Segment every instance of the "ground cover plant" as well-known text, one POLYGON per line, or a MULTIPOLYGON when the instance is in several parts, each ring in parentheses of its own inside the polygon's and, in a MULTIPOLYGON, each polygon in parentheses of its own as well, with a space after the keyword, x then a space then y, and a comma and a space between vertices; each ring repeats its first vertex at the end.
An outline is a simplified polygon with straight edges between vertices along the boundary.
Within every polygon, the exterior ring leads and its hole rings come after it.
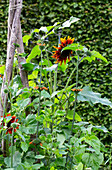
MULTIPOLYGON (((112 107, 112 103, 106 98, 101 98, 100 94, 96 92, 93 92, 91 86, 79 86, 80 79, 79 78, 80 63, 82 65, 85 60, 91 63, 98 57, 103 62, 109 63, 98 51, 90 50, 87 47, 83 46, 79 43, 74 43, 74 37, 72 38, 68 35, 62 38, 61 34, 65 27, 70 27, 71 24, 79 20, 78 18, 72 17, 62 24, 57 22, 55 25, 33 30, 32 33, 23 37, 23 41, 27 46, 29 41, 32 37, 36 37, 36 43, 29 54, 22 53, 20 54, 15 50, 15 60, 13 68, 13 79, 5 91, 8 96, 8 102, 11 104, 8 113, 4 107, 3 117, 1 117, 1 144, 3 139, 6 145, 5 154, 0 154, 0 164, 2 169, 26 169, 30 170, 45 169, 51 170, 66 169, 64 170, 73 169, 81 170, 89 168, 95 170, 99 169, 106 163, 104 160, 104 152, 107 152, 106 148, 96 135, 95 131, 102 131, 105 133, 109 133, 105 127, 100 125, 96 126, 84 121, 81 112, 79 115, 76 111, 77 106, 82 102, 87 102, 92 106, 97 103, 110 107, 112 107), (18 54, 21 57, 26 56, 26 62, 21 63, 24 70, 28 72, 29 88, 23 88, 19 74, 18 65, 16 58, 18 54), (59 82, 58 72, 64 75, 71 61, 73 63, 74 67, 67 77, 64 88, 58 87, 58 80, 59 82), (57 46, 52 47, 52 51, 49 51, 50 47, 47 38, 50 34, 54 34, 58 32, 57 46), (75 75, 74 83, 70 85, 70 80, 73 75, 75 75), (34 62, 34 58, 38 56, 38 63, 34 62)), ((111 168, 111 161, 110 166, 111 168)))

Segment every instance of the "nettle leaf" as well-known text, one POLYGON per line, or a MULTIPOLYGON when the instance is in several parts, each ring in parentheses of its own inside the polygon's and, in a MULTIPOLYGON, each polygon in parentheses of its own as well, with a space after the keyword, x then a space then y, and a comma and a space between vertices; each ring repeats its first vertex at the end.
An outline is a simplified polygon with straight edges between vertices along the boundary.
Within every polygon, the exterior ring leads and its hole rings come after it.
POLYGON ((87 86, 83 88, 83 91, 79 92, 77 98, 77 100, 82 101, 88 101, 90 105, 97 104, 95 103, 100 103, 104 105, 106 105, 112 107, 112 103, 106 98, 101 98, 101 94, 100 93, 96 93, 92 91, 91 87, 87 86))
POLYGON ((108 63, 107 59, 100 54, 99 52, 95 51, 91 51, 91 57, 99 58, 100 59, 107 63, 108 63))
POLYGON ((47 91, 43 90, 41 92, 41 96, 45 98, 50 98, 50 95, 47 91))
POLYGON ((90 139, 86 138, 85 141, 85 142, 89 144, 91 146, 92 146, 95 151, 96 154, 99 154, 100 152, 100 140, 95 136, 93 135, 88 138, 90 139))
MULTIPOLYGON (((73 110, 68 110, 67 117, 68 119, 73 120, 73 116, 74 112, 73 110)), ((80 121, 82 121, 81 117, 76 113, 75 114, 75 120, 80 121)))
POLYGON ((30 100, 30 98, 26 98, 26 99, 19 100, 17 101, 17 105, 23 109, 29 104, 30 100))
POLYGON ((18 135, 18 137, 19 135, 24 142, 25 142, 25 138, 22 134, 21 131, 17 130, 16 132, 18 135))
POLYGON ((106 133, 109 132, 105 126, 93 126, 94 129, 102 131, 106 133))
POLYGON ((41 50, 39 49, 39 45, 36 45, 32 50, 30 54, 26 60, 27 63, 31 61, 30 60, 36 57, 36 56, 41 54, 41 50))
POLYGON ((28 41, 31 37, 31 35, 27 35, 23 36, 23 43, 27 44, 25 45, 28 46, 28 41))
POLYGON ((102 164, 103 160, 104 160, 103 155, 102 153, 98 154, 94 153, 89 154, 91 153, 84 153, 82 157, 82 160, 84 164, 88 167, 91 167, 92 169, 93 170, 98 170, 100 165, 102 164))
POLYGON ((62 134, 57 134, 57 141, 60 142, 59 147, 61 147, 66 139, 64 135, 62 134))
MULTIPOLYGON (((21 163, 21 153, 17 151, 17 153, 16 151, 14 155, 13 156, 13 166, 15 167, 19 164, 21 163)), ((9 167, 11 167, 11 157, 6 157, 4 160, 5 164, 9 167)))
POLYGON ((58 95, 56 94, 60 91, 56 91, 52 93, 51 98, 52 98, 56 95, 58 95))
POLYGON ((37 170, 44 166, 43 162, 40 163, 42 164, 36 164, 31 166, 32 169, 36 169, 37 170))
POLYGON ((35 120, 36 116, 33 114, 29 114, 26 118, 25 120, 27 125, 28 123, 28 125, 31 124, 32 125, 36 123, 36 118, 35 120))
POLYGON ((52 106, 54 103, 51 101, 46 100, 46 101, 42 103, 44 107, 45 106, 52 106))
POLYGON ((66 112, 65 110, 57 110, 54 116, 63 116, 67 113, 66 112))
POLYGON ((83 170, 83 166, 82 162, 80 162, 77 167, 77 170, 83 170))
POLYGON ((26 152, 28 149, 28 144, 25 142, 21 142, 21 147, 24 152, 26 152))
POLYGON ((24 127, 23 131, 25 132, 23 133, 30 134, 35 134, 37 129, 36 130, 37 125, 29 125, 31 126, 24 127))
POLYGON ((35 158, 40 159, 42 159, 46 156, 42 155, 36 155, 35 158))

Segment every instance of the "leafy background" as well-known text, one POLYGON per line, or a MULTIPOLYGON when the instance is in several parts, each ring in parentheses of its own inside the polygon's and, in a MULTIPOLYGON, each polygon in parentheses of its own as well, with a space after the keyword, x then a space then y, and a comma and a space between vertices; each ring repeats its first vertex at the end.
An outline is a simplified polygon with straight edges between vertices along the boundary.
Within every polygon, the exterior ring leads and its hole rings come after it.
MULTIPOLYGON (((48 26, 53 24, 58 21, 63 22, 67 20, 72 16, 79 18, 81 19, 69 28, 64 29, 63 34, 62 32, 62 37, 67 36, 75 37, 75 41, 79 42, 83 45, 87 46, 89 49, 98 51, 105 57, 106 57, 110 64, 105 64, 98 59, 92 63, 84 62, 80 65, 79 76, 80 74, 80 83, 79 81, 80 86, 89 85, 93 88, 93 91, 101 93, 103 97, 108 97, 112 102, 112 92, 111 88, 112 84, 112 50, 111 46, 112 42, 112 5, 111 0, 94 0, 90 1, 86 0, 59 0, 55 1, 51 0, 29 0, 27 1, 23 1, 23 7, 22 11, 21 20, 23 35, 29 34, 32 29, 39 28, 42 26, 48 26)), ((77 109, 77 113, 80 114, 83 120, 92 122, 93 124, 106 126, 111 132, 112 128, 112 110, 108 107, 97 104, 93 107, 89 105, 85 102, 86 103, 80 103, 77 109)), ((0 64, 5 64, 6 54, 7 28, 8 0, 1 0, 0 3, 0 42, 1 46, 0 51, 0 64)), ((111 141, 111 134, 107 134, 99 133, 101 139, 108 145, 111 141)), ((65 76, 73 69, 73 65, 74 64, 70 63, 68 68, 65 73, 61 74, 64 82, 68 78, 65 76)), ((49 42, 52 42, 51 46, 57 45, 57 37, 49 36, 49 42)), ((58 84, 64 86, 63 82, 58 82, 58 84)), ((71 82, 74 82, 75 75, 71 80, 71 82)), ((28 51, 29 46, 24 50, 28 51)), ((30 46, 32 42, 28 45, 30 46)))

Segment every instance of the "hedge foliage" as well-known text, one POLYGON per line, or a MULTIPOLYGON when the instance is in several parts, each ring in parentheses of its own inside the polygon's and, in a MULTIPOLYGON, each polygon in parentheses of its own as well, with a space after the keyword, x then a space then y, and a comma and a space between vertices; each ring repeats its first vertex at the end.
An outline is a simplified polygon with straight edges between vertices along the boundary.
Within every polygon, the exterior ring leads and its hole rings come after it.
MULTIPOLYGON (((63 22, 73 16, 81 19, 74 24, 72 24, 70 28, 65 29, 62 34, 63 37, 69 35, 72 37, 75 37, 75 41, 77 41, 93 50, 99 51, 104 57, 106 57, 110 64, 106 64, 97 59, 95 62, 89 63, 85 62, 81 64, 79 73, 80 77, 80 81, 79 83, 81 86, 88 85, 92 86, 95 92, 100 92, 104 98, 104 96, 108 98, 112 101, 112 92, 111 87, 112 83, 112 46, 111 48, 112 40, 112 5, 111 0, 90 0, 92 1, 84 0, 59 0, 55 1, 51 0, 30 0, 26 1, 23 1, 23 7, 21 20, 23 32, 23 35, 30 33, 32 29, 39 28, 42 26, 54 25, 53 24, 58 21, 63 22)), ((96 105, 93 107, 89 106, 86 102, 81 105, 79 104, 77 111, 83 118, 83 120, 88 120, 94 124, 103 125, 107 127, 111 132, 112 128, 112 110, 108 107, 100 105, 96 105)), ((0 1, 0 21, 1 19, 0 26, 0 34, 1 32, 0 40, 0 44, 2 44, 2 48, 0 49, 0 53, 1 57, 5 59, 6 53, 7 21, 8 1, 7 4, 6 4, 5 0, 0 1)), ((111 138, 110 135, 104 136, 104 134, 100 133, 101 137, 107 143, 111 142, 111 138)), ((68 74, 73 68, 72 62, 64 75, 64 72, 62 75, 63 79, 65 79, 65 74, 68 74)), ((56 42, 56 38, 54 38, 54 45, 56 42)), ((65 85, 61 82, 58 82, 61 85, 65 85)), ((71 81, 74 81, 75 75, 74 76, 71 81)), ((53 37, 49 37, 49 40, 53 37)))

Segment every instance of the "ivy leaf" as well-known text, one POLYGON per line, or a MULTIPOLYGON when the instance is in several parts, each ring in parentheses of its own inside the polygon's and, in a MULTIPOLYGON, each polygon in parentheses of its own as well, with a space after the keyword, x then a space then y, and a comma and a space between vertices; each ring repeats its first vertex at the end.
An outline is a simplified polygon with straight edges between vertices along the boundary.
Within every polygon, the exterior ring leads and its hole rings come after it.
POLYGON ((88 101, 90 104, 91 105, 98 103, 100 103, 104 105, 106 105, 112 107, 112 103, 106 98, 101 98, 101 94, 100 93, 96 93, 92 91, 91 87, 87 86, 85 86, 82 91, 78 93, 77 100, 82 101, 88 101))

